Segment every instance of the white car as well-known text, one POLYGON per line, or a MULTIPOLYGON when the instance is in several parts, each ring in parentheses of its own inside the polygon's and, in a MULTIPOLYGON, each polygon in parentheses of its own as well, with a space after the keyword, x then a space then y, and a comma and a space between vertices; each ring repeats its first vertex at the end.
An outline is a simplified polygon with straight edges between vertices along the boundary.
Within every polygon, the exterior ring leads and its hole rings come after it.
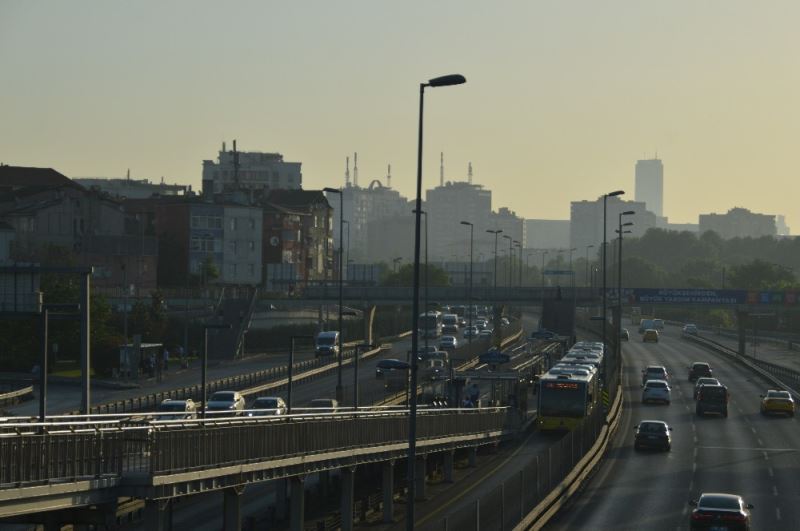
POLYGON ((663 380, 646 380, 642 393, 642 403, 653 402, 663 402, 669 405, 671 401, 671 389, 667 381, 663 380))
POLYGON ((287 407, 284 401, 281 397, 259 397, 254 400, 251 406, 248 416, 264 416, 283 415, 287 413, 287 407))
POLYGON ((466 338, 470 338, 470 337, 474 338, 479 337, 480 332, 476 326, 471 326, 473 327, 466 327, 463 332, 463 337, 466 338))
POLYGON ((442 336, 439 341, 439 349, 447 351, 448 350, 455 350, 458 345, 457 339, 453 336, 442 336))
POLYGON ((236 415, 241 415, 243 410, 245 409, 245 399, 238 391, 217 391, 209 398, 207 405, 206 410, 210 412, 216 411, 219 412, 227 412, 236 415))

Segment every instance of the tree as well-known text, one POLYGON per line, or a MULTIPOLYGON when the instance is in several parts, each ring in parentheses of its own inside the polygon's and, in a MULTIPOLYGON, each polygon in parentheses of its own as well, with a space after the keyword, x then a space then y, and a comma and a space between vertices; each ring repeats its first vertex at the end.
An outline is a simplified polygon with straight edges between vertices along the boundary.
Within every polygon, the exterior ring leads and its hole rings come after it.
POLYGON ((728 277, 731 288, 756 290, 767 289, 785 289, 791 287, 796 284, 796 279, 792 271, 788 267, 756 259, 749 263, 733 267, 728 277))
MULTIPOLYGON (((407 264, 400 267, 397 272, 390 272, 383 278, 382 285, 387 286, 413 286, 413 264, 407 264)), ((428 273, 428 286, 445 286, 449 285, 449 276, 444 270, 434 265, 429 264, 427 269, 428 273)), ((422 286, 425 281, 425 264, 420 264, 420 282, 422 286)))

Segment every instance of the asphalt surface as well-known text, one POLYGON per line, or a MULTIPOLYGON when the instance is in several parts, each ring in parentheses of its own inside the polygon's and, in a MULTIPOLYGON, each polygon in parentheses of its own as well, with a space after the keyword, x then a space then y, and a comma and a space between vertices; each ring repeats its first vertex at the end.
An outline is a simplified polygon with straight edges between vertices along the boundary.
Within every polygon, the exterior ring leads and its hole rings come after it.
POLYGON ((755 506, 752 514, 753 530, 800 529, 800 432, 797 418, 760 416, 760 395, 773 385, 739 364, 682 339, 678 327, 668 327, 658 344, 643 344, 635 331, 623 349, 623 382, 626 401, 620 425, 607 455, 594 477, 579 496, 566 507, 547 528, 556 530, 595 529, 631 530, 635 529, 672 530, 689 528, 689 499, 696 499, 700 493, 713 491, 739 494, 755 506), (706 361, 712 364, 714 375, 730 390, 729 416, 696 417, 692 383, 688 382, 687 366, 693 361, 706 361), (641 405, 641 369, 650 364, 666 366, 671 375, 672 405, 641 405), (673 429, 672 452, 633 451, 634 427, 640 420, 665 420, 673 429))

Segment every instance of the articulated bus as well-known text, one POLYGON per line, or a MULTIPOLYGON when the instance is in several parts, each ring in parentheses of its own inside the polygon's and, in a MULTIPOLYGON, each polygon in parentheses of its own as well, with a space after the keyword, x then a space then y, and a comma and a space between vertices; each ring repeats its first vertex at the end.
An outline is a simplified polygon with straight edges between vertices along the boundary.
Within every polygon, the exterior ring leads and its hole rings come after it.
POLYGON ((437 311, 430 311, 420 315, 419 318, 419 325, 418 325, 420 337, 425 338, 438 338, 442 333, 442 328, 443 324, 442 319, 442 313, 437 311))
POLYGON ((576 427, 579 422, 590 415, 599 404, 600 394, 598 376, 595 370, 585 375, 573 374, 555 374, 545 373, 539 378, 538 401, 538 412, 537 425, 541 431, 570 430, 576 427))

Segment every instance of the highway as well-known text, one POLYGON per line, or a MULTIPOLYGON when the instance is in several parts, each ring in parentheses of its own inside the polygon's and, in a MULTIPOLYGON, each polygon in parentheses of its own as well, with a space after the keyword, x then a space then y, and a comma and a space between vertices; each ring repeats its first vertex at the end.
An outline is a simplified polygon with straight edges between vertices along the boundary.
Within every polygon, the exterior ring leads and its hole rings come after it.
POLYGON ((756 507, 752 510, 753 530, 797 529, 800 518, 800 432, 797 418, 763 417, 759 413, 760 397, 771 384, 747 369, 681 338, 679 328, 668 327, 658 344, 643 344, 634 328, 630 343, 623 343, 625 408, 620 426, 606 457, 595 476, 582 493, 556 517, 547 528, 557 530, 592 529, 646 529, 663 530, 688 529, 690 509, 687 502, 703 492, 718 491, 739 494, 756 507), (696 418, 693 397, 693 383, 688 382, 687 367, 693 361, 709 361, 714 369, 714 376, 727 386, 731 395, 728 418, 713 416, 696 418), (664 420, 674 429, 672 452, 636 452, 633 448, 634 427, 638 421, 647 419, 664 420), (650 364, 666 366, 671 375, 672 405, 641 405, 641 369, 650 364))

